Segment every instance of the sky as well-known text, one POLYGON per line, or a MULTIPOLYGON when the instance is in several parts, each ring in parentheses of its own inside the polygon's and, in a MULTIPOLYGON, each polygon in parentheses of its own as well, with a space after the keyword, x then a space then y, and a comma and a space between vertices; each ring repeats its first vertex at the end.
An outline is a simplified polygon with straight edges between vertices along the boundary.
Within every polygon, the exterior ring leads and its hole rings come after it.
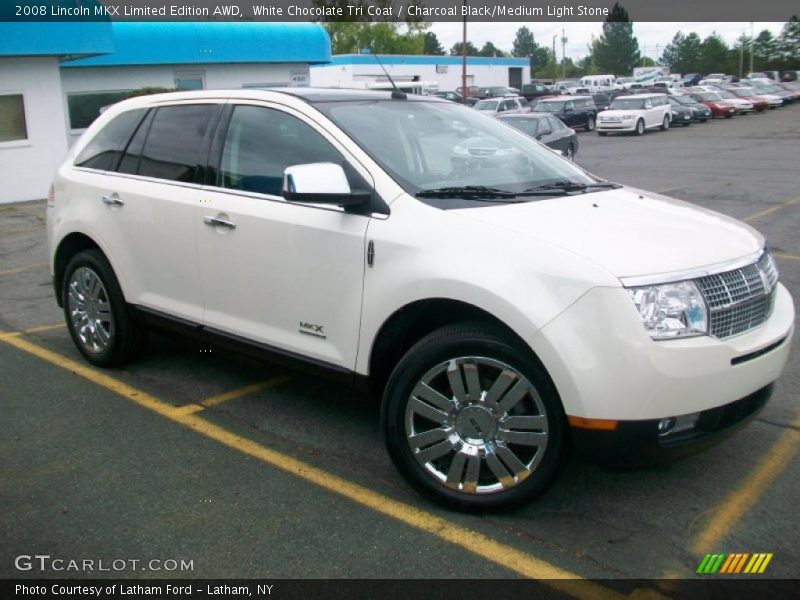
MULTIPOLYGON (((574 60, 589 54, 587 46, 591 43, 592 35, 599 36, 602 32, 602 22, 555 22, 551 23, 543 22, 520 23, 510 22, 477 22, 468 24, 467 36, 470 41, 479 48, 488 40, 504 51, 510 51, 517 29, 524 25, 531 29, 537 42, 552 48, 553 36, 557 34, 557 57, 561 59, 561 31, 563 26, 568 41, 566 45, 566 55, 574 60)), ((634 32, 638 39, 641 52, 654 60, 657 50, 661 52, 678 30, 686 34, 694 32, 703 38, 715 31, 723 37, 730 46, 743 33, 750 34, 750 23, 720 22, 634 22, 634 32)), ((447 52, 462 37, 462 22, 433 22, 430 28, 438 37, 447 52)), ((783 28, 783 23, 756 23, 752 24, 756 35, 763 29, 769 30, 777 36, 783 28)))

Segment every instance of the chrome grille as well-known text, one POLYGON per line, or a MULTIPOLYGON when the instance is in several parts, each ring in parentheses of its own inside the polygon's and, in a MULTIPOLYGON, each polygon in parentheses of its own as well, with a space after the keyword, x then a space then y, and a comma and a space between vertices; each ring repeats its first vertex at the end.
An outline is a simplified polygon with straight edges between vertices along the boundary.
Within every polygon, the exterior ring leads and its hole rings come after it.
POLYGON ((773 292, 778 280, 778 273, 774 262, 768 253, 764 253, 757 262, 734 270, 702 277, 695 281, 705 299, 709 313, 709 334, 721 338, 732 336, 745 332, 764 323, 771 313, 774 296, 773 292))

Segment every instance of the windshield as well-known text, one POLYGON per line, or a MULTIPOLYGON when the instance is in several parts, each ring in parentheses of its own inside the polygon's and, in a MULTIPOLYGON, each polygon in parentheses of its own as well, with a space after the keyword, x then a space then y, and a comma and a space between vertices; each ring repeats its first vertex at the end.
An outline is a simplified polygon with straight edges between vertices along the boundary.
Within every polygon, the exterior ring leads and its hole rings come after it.
POLYGON ((566 101, 541 101, 537 103, 535 108, 537 112, 548 112, 552 113, 561 111, 566 103, 566 101))
POLYGON ((632 98, 618 98, 613 100, 610 106, 610 109, 615 110, 634 110, 643 109, 645 101, 644 99, 632 98))
POLYGON ((716 93, 708 92, 702 92, 697 94, 699 97, 706 101, 716 101, 720 99, 720 98, 716 93))
POLYGON ((669 100, 685 105, 691 105, 696 104, 696 101, 689 97, 685 96, 672 96, 669 100))
POLYGON ((597 181, 581 169, 525 135, 486 115, 455 103, 385 100, 362 100, 341 102, 319 103, 315 105, 335 122, 400 184, 410 194, 441 188, 459 188, 467 186, 484 186, 517 193, 536 186, 560 182, 579 184, 593 184, 597 181))
POLYGON ((719 92, 719 94, 720 98, 730 99, 735 99, 735 96, 729 92, 725 91, 719 92))
POLYGON ((477 102, 474 106, 475 109, 480 110, 496 110, 498 105, 498 101, 488 100, 482 100, 477 102))

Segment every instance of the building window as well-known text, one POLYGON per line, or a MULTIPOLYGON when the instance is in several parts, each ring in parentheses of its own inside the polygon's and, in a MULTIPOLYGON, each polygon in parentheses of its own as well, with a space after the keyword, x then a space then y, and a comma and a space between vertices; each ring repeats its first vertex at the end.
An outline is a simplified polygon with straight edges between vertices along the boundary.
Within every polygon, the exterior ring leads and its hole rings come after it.
POLYGON ((68 94, 67 99, 69 117, 71 129, 78 130, 87 128, 101 113, 107 107, 126 98, 129 93, 129 89, 124 91, 68 94))
POLYGON ((0 143, 24 140, 28 138, 23 96, 20 94, 10 94, 8 95, 0 95, 0 143))
POLYGON ((176 89, 189 91, 192 90, 200 90, 205 89, 204 74, 203 72, 184 72, 180 73, 176 73, 174 79, 176 89))

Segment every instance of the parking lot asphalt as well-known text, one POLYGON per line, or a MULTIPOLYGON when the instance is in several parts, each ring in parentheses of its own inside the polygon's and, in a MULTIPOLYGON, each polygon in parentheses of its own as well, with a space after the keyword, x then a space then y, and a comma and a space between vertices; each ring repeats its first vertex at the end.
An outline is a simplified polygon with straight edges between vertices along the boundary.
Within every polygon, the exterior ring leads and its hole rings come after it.
MULTIPOLYGON (((768 552, 774 555, 763 577, 800 577, 797 482, 800 477, 800 353, 795 351, 769 405, 744 431, 704 454, 668 466, 630 471, 609 471, 574 459, 550 493, 515 513, 475 516, 446 511, 418 497, 394 471, 380 439, 376 401, 345 387, 161 336, 151 336, 148 355, 124 368, 102 371, 87 366, 71 343, 52 295, 44 232, 44 202, 0 206, 0 333, 0 577, 87 576, 99 573, 17 571, 13 559, 20 554, 46 554, 64 558, 193 560, 193 571, 167 572, 148 568, 111 574, 132 577, 461 577, 691 578, 706 552, 768 552)), ((635 137, 581 133, 577 163, 602 177, 680 198, 743 219, 764 233, 777 256, 782 282, 800 299, 800 190, 796 181, 800 150, 800 106, 635 137)), ((607 588, 567 588, 578 597, 600 597, 607 588)))

